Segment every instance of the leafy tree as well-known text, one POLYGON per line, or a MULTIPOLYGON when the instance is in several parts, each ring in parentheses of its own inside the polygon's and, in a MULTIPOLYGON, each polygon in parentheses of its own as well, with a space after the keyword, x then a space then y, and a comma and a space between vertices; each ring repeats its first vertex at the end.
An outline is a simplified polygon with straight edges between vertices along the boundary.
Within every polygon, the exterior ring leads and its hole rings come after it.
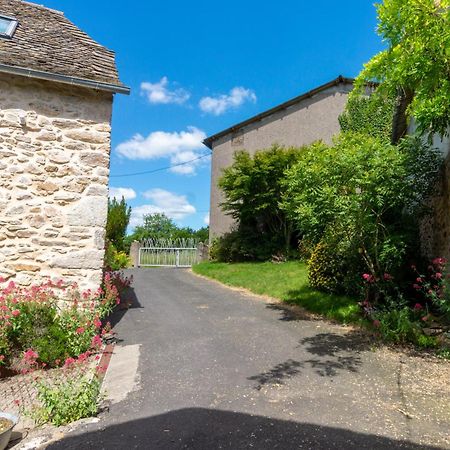
POLYGON ((208 243, 209 239, 209 226, 206 226, 194 231, 194 237, 199 241, 204 243, 208 243))
POLYGON ((373 279, 382 280, 385 273, 391 273, 400 267, 409 248, 414 242, 410 230, 423 208, 437 175, 441 161, 440 154, 422 143, 418 138, 405 139, 399 147, 366 135, 342 133, 332 147, 319 143, 311 146, 302 153, 302 157, 287 173, 287 200, 283 204, 288 215, 295 219, 307 238, 314 243, 333 241, 334 249, 339 248, 360 256, 366 265, 366 269, 373 279))
POLYGON ((115 248, 119 251, 124 251, 124 241, 131 214, 131 207, 128 207, 123 196, 120 202, 115 198, 108 200, 108 209, 106 231, 106 240, 114 245, 115 248))
POLYGON ((133 239, 139 241, 150 238, 156 239, 167 238, 172 238, 177 229, 177 227, 173 220, 163 213, 156 213, 152 214, 148 214, 143 216, 143 225, 136 226, 132 235, 133 239))
POLYGON ((275 250, 289 252, 292 236, 295 230, 293 222, 286 214, 280 205, 285 189, 283 182, 285 171, 291 167, 298 159, 300 153, 298 149, 292 148, 287 149, 275 145, 268 150, 256 152, 254 156, 244 151, 235 152, 234 163, 223 171, 223 175, 219 181, 219 185, 225 196, 225 200, 221 205, 224 211, 233 217, 238 223, 239 228, 242 232, 254 236, 255 245, 273 242, 275 250))
POLYGON ((126 241, 130 244, 135 240, 141 241, 149 238, 156 239, 170 239, 174 240, 179 239, 195 239, 199 241, 206 242, 208 241, 209 229, 208 227, 201 228, 198 230, 194 230, 189 227, 178 227, 175 222, 164 213, 155 213, 153 214, 144 215, 143 220, 143 224, 136 226, 132 234, 127 237, 126 241))
POLYGON ((405 111, 417 120, 421 132, 433 131, 443 135, 447 133, 450 122, 450 0, 385 0, 376 7, 379 21, 378 31, 389 47, 375 56, 369 61, 357 79, 357 86, 361 92, 367 81, 376 80, 381 82, 380 89, 391 94, 400 93, 406 103, 411 102, 405 111))

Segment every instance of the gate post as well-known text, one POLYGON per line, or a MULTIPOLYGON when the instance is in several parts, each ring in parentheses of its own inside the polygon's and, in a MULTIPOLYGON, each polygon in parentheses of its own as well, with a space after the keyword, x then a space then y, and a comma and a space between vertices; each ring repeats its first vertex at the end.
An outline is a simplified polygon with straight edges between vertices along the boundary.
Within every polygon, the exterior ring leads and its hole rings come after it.
POLYGON ((209 258, 209 249, 208 245, 204 244, 205 243, 200 242, 197 247, 197 258, 198 262, 205 261, 207 261, 209 258))
POLYGON ((132 263, 132 267, 136 268, 139 267, 139 250, 141 246, 140 242, 138 241, 133 241, 130 247, 130 253, 129 255, 132 263))

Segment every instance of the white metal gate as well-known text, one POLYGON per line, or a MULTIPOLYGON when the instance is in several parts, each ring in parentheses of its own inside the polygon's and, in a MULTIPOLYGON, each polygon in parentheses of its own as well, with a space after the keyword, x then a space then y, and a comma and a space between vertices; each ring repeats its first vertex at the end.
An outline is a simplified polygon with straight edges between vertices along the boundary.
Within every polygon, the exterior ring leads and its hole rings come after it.
POLYGON ((157 239, 158 240, 149 239, 141 243, 139 250, 139 267, 172 267, 187 268, 198 262, 198 243, 192 239, 179 239, 175 240, 157 239))

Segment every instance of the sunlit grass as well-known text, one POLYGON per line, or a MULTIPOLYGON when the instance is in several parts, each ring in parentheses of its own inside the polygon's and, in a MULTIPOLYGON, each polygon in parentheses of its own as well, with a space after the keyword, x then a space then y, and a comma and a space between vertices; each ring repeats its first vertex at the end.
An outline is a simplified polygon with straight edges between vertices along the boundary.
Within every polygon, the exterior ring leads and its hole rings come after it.
POLYGON ((193 271, 201 275, 215 279, 227 285, 245 288, 256 294, 265 295, 279 299, 287 303, 300 305, 312 312, 323 315, 324 317, 346 323, 359 321, 359 309, 356 299, 345 296, 328 294, 312 289, 308 283, 307 264, 300 262, 295 261, 279 264, 269 262, 259 263, 236 263, 232 264, 224 263, 203 262, 194 266, 193 271))

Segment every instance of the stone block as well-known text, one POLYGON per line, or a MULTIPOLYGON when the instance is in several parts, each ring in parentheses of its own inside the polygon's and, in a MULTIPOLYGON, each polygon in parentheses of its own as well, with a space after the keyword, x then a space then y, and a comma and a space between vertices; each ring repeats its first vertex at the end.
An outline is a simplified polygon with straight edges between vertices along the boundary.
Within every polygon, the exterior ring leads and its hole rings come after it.
POLYGON ((103 251, 99 250, 85 250, 81 251, 76 251, 63 255, 57 257, 53 259, 50 263, 50 267, 56 267, 64 269, 92 269, 101 270, 103 263, 103 251))
POLYGON ((107 209, 107 197, 91 196, 80 199, 67 214, 68 224, 74 226, 90 226, 95 227, 97 226, 104 227, 106 223, 107 209))

